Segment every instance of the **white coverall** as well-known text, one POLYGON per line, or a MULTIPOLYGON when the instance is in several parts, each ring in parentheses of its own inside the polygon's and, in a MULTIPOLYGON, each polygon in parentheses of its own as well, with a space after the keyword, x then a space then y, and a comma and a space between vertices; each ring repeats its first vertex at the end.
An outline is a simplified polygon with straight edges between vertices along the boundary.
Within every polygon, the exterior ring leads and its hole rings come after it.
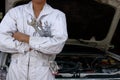
POLYGON ((32 6, 32 2, 30 2, 27 4, 15 7, 8 11, 2 21, 0 25, 0 51, 7 52, 12 54, 11 62, 7 76, 7 80, 54 80, 54 77, 51 72, 49 68, 49 61, 53 61, 55 58, 56 54, 60 53, 68 37, 66 25, 66 21, 65 14, 62 12, 56 9, 54 9, 46 3, 43 8, 39 16, 36 20, 38 22, 42 21, 41 22, 41 26, 42 24, 43 29, 50 29, 47 31, 50 31, 48 36, 42 36, 37 33, 33 27, 33 26, 28 25, 28 22, 32 21, 32 18, 34 18, 34 14, 32 6), (19 42, 19 41, 14 39, 12 36, 13 33, 17 31, 23 33, 24 33, 30 36, 29 44, 23 42, 19 42), (48 28, 45 27, 50 27, 48 28), (29 49, 31 48, 32 50, 29 49))

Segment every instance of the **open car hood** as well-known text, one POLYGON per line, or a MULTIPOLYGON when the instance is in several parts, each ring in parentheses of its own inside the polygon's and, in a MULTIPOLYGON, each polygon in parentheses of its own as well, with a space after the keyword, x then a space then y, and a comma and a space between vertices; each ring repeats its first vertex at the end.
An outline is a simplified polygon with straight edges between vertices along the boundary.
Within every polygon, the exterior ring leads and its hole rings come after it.
MULTIPOLYGON (((48 0, 48 3, 52 6, 61 10, 66 14, 67 22, 68 34, 69 38, 66 44, 70 44, 86 46, 93 47, 103 50, 107 51, 108 49, 113 48, 114 48, 114 44, 112 44, 113 36, 115 35, 116 28, 118 27, 118 24, 120 16, 120 9, 119 4, 116 5, 115 3, 111 2, 105 3, 103 0, 103 3, 98 2, 94 0, 52 0, 54 1, 48 0)), ((114 42, 113 42, 113 43, 118 44, 114 42)))

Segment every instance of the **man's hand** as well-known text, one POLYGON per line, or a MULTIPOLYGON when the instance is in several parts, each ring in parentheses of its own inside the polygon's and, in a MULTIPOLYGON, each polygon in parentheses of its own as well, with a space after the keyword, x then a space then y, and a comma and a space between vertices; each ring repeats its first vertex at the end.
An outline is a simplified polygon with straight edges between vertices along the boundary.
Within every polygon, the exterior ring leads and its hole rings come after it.
POLYGON ((13 37, 17 40, 21 42, 29 43, 29 35, 27 35, 23 33, 19 32, 14 32, 16 33, 13 33, 12 37, 13 37))

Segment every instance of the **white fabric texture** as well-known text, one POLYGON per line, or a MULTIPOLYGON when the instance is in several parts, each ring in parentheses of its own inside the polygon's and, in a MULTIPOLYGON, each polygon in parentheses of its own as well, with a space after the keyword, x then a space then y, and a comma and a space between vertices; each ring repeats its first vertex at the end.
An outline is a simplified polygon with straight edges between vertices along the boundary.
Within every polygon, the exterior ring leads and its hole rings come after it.
POLYGON ((32 18, 35 18, 32 6, 32 2, 28 2, 30 3, 24 5, 18 6, 9 10, 1 22, 0 27, 0 51, 7 52, 12 54, 11 62, 8 73, 7 78, 7 80, 54 80, 54 76, 49 69, 49 61, 53 61, 54 60, 56 55, 61 52, 68 37, 66 25, 66 18, 64 13, 59 10, 53 8, 49 5, 46 3, 43 8, 39 16, 36 20, 38 22, 40 22, 41 20, 42 26, 43 28, 47 27, 51 27, 49 28, 50 34, 52 36, 40 36, 35 30, 32 26, 28 25, 28 22, 31 21, 32 18), (18 31, 26 34, 30 36, 29 44, 15 40, 12 36, 13 33, 15 32, 18 31), (29 49, 31 48, 32 50, 29 49))

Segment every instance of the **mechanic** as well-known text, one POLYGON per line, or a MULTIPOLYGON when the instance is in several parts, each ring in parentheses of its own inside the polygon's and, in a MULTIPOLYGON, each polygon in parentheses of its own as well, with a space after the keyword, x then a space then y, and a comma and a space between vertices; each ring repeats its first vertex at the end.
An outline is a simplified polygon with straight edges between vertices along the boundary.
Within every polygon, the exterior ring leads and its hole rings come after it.
POLYGON ((66 25, 66 19, 65 14, 61 11, 57 9, 52 8, 47 2, 46 0, 31 0, 29 3, 17 6, 9 10, 4 17, 0 24, 0 51, 5 52, 11 53, 11 61, 6 79, 7 80, 53 80, 56 78, 55 77, 50 69, 50 67, 49 62, 54 61, 55 58, 57 54, 58 54, 61 52, 68 37, 66 25))

